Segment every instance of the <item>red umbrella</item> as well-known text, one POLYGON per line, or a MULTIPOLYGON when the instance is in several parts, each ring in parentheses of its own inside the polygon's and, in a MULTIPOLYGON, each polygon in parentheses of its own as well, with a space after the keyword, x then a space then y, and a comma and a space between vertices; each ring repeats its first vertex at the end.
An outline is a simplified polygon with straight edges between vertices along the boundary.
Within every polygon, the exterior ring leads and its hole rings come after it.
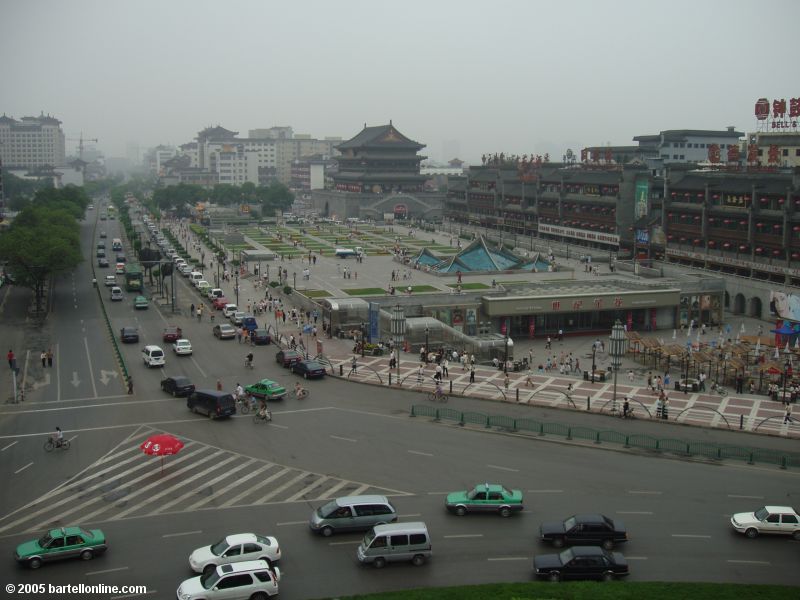
POLYGON ((177 454, 184 446, 183 442, 169 434, 157 434, 150 437, 140 445, 141 450, 148 455, 161 457, 162 472, 163 472, 164 458, 166 456, 177 454))

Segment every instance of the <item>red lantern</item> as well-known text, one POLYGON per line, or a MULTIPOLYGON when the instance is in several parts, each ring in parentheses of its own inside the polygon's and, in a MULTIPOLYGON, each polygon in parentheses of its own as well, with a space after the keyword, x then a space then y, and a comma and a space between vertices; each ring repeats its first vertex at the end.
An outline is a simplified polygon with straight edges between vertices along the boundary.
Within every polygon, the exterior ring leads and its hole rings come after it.
POLYGON ((773 250, 773 255, 776 256, 780 255, 781 253, 781 251, 776 249, 777 250, 773 250))
POLYGON ((763 248, 759 247, 758 246, 755 250, 755 252, 760 254, 761 253, 763 252, 763 248))
POLYGON ((740 245, 739 248, 740 251, 744 251, 747 250, 747 246, 745 245, 740 245))
POLYGON ((761 228, 765 225, 762 223, 758 223, 757 222, 756 227, 761 228))
POLYGON ((782 198, 782 197, 778 199, 778 203, 780 204, 784 204, 785 202, 785 198, 782 198))
POLYGON ((798 232, 800 231, 800 227, 799 225, 795 225, 794 227, 793 225, 793 231, 798 232))
POLYGON ((704 197, 704 193, 700 192, 702 193, 698 193, 697 196, 698 198, 702 198, 704 197))
POLYGON ((729 225, 731 222, 731 220, 727 219, 726 219, 722 222, 726 225, 729 225))
POLYGON ((793 259, 800 259, 800 253, 795 253, 797 252, 793 253, 792 252, 791 257, 793 259))
POLYGON ((719 195, 717 194, 715 194, 712 196, 714 200, 719 199, 719 195))
POLYGON ((743 220, 739 222, 740 227, 741 226, 745 226, 747 225, 747 221, 745 220, 743 220))
POLYGON ((699 239, 694 239, 694 244, 697 245, 701 245, 702 241, 699 239))
POLYGON ((686 242, 686 238, 685 237, 681 237, 680 236, 679 241, 682 243, 686 242))
POLYGON ((667 234, 667 239, 671 241, 672 240, 674 239, 674 235, 670 234, 668 236, 667 234))
POLYGON ((672 192, 671 195, 672 197, 676 197, 677 193, 676 195, 676 192, 672 192))
POLYGON ((731 247, 731 244, 728 242, 724 242, 723 244, 723 248, 727 249, 731 247))
POLYGON ((763 203, 767 203, 768 201, 768 199, 764 197, 762 197, 761 199, 760 197, 760 202, 763 203))
POLYGON ((699 216, 694 216, 694 221, 700 221, 701 217, 699 216))
POLYGON ((716 241, 712 240, 711 239, 708 243, 708 246, 711 247, 715 247, 716 245, 716 241))

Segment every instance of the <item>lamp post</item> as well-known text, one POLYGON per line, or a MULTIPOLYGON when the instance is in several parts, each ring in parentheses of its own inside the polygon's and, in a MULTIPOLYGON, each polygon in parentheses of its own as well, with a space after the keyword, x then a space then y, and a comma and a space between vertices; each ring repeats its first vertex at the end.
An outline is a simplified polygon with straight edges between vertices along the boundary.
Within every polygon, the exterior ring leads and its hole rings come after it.
POLYGON ((429 343, 429 329, 427 325, 425 328, 425 351, 424 360, 427 365, 428 362, 428 357, 430 352, 429 343))
POLYGON ((691 354, 692 350, 690 345, 685 356, 685 370, 683 376, 683 390, 685 395, 688 394, 688 390, 689 384, 688 385, 689 374, 689 370, 691 354))
MULTIPOLYGON (((296 291, 296 272, 293 272, 293 287, 296 291)), ((362 325, 363 327, 363 324, 362 325)))
POLYGON ((398 304, 394 307, 392 321, 392 332, 394 336, 393 340, 396 359, 397 375, 397 383, 400 384, 400 349, 404 341, 405 323, 404 308, 398 304))
POLYGON ((510 319, 506 318, 505 325, 504 351, 503 372, 507 374, 508 354, 509 337, 508 333, 509 327, 509 320, 510 319))
POLYGON ((239 267, 240 266, 236 265, 235 269, 235 286, 236 302, 237 308, 238 310, 239 302, 239 267))
POLYGON ((792 366, 791 362, 787 359, 784 365, 783 382, 783 394, 782 399, 784 403, 788 403, 786 399, 787 381, 792 375, 792 366))
POLYGON ((596 365, 596 361, 597 341, 595 341, 592 346, 592 368, 590 376, 590 381, 592 385, 595 380, 596 365))
POLYGON ((612 401, 612 413, 616 413, 617 409, 617 373, 621 364, 621 361, 627 349, 627 339, 625 335, 625 331, 621 321, 617 319, 611 331, 609 351, 611 358, 611 364, 614 370, 613 392, 612 401))
POLYGON ((365 355, 365 325, 363 321, 362 321, 360 326, 361 338, 361 356, 364 357, 365 355))

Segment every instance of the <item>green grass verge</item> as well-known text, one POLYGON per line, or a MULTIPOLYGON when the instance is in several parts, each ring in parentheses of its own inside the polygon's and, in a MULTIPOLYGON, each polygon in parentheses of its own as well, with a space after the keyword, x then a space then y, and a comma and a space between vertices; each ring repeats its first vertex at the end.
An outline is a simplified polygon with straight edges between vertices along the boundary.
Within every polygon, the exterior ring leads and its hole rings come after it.
POLYGON ((310 298, 315 298, 330 297, 332 294, 325 290, 303 290, 302 294, 310 298))
POLYGON ((387 290, 380 288, 353 288, 349 289, 343 289, 342 291, 349 295, 353 296, 374 295, 383 295, 388 293, 387 290))
POLYGON ((547 582, 514 583, 411 590, 345 597, 341 600, 520 600, 549 599, 580 600, 684 600, 740 600, 744 598, 751 600, 780 600, 797 598, 798 588, 788 586, 697 583, 621 582, 608 583, 588 582, 575 582, 554 584, 547 582))
MULTIPOLYGON (((470 283, 464 283, 460 284, 461 286, 462 290, 475 289, 488 289, 492 286, 482 283, 478 282, 474 282, 470 283)), ((449 287, 454 288, 458 287, 459 284, 455 283, 451 284, 447 284, 449 287)))

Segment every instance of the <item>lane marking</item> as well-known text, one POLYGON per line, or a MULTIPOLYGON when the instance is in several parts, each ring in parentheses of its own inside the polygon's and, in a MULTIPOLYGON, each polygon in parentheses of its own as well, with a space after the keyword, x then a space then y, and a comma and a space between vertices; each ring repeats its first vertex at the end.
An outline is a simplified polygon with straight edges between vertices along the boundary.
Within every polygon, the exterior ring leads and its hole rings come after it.
POLYGON ((129 598, 136 598, 147 595, 152 595, 157 593, 157 590, 151 590, 141 594, 131 594, 114 596, 110 597, 110 600, 123 600, 129 598))
POLYGON ((189 535, 199 534, 202 533, 202 530, 196 530, 194 531, 182 532, 166 534, 162 535, 162 538, 166 538, 179 537, 189 535))
POLYGON ((678 538, 701 539, 710 539, 711 537, 710 535, 688 534, 672 534, 671 537, 678 538))
POLYGON ((450 535, 445 535, 442 537, 446 539, 469 538, 476 538, 483 537, 483 534, 454 534, 450 535))
POLYGON ((627 556, 628 555, 625 556, 626 560, 648 560, 648 557, 644 556, 627 556))
POLYGON ((93 393, 95 398, 98 396, 97 391, 96 385, 94 377, 92 364, 90 350, 89 351, 88 339, 84 336, 84 342, 86 351, 88 366, 90 374, 90 380, 92 384, 93 393))
POLYGON ((291 521, 289 522, 280 522, 276 523, 276 526, 280 526, 299 525, 304 525, 308 523, 308 521, 291 521))
POLYGON ((765 496, 749 495, 741 495, 729 494, 726 496, 730 498, 743 499, 752 499, 763 500, 765 496))
POLYGON ((435 456, 433 454, 419 451, 409 450, 407 452, 412 454, 426 456, 431 457, 435 456))
POLYGON ((18 441, 15 441, 11 443, 2 448, 0 451, 4 451, 18 443, 18 441))
POLYGON ((653 511, 616 511, 618 515, 619 514, 640 515, 653 515, 653 511))
POLYGON ((23 471, 28 468, 34 464, 35 463, 31 462, 14 472, 14 474, 17 474, 23 471))
POLYGON ((564 490, 556 489, 535 489, 533 490, 528 490, 525 492, 530 493, 563 493, 564 490))
POLYGON ((415 513, 411 514, 403 514, 397 516, 400 518, 409 518, 420 517, 422 516, 421 513, 415 513))
POLYGON ((506 467, 495 465, 490 464, 486 467, 511 472, 519 472, 519 470, 517 469, 506 467))
POLYGON ((330 435, 331 438, 334 439, 356 443, 357 441, 356 439, 348 438, 332 435, 330 435))
POLYGON ((771 562, 766 561, 746 560, 728 560, 725 562, 736 564, 748 564, 762 566, 771 566, 771 562))
POLYGON ((361 539, 356 541, 347 541, 333 542, 329 542, 330 547, 331 546, 348 545, 356 545, 361 543, 361 539))
POLYGON ((660 495, 664 492, 660 491, 644 490, 627 490, 627 493, 631 494, 652 495, 660 495))
POLYGON ((487 558, 487 561, 525 561, 529 560, 529 557, 496 557, 492 558, 487 558))
POLYGON ((208 376, 206 374, 195 359, 193 353, 191 357, 190 357, 192 362, 201 374, 204 379, 208 376))
POLYGON ((77 434, 66 441, 71 442, 79 437, 77 434))
POLYGON ((59 345, 60 344, 56 343, 55 351, 56 371, 57 395, 55 402, 60 402, 61 400, 60 370, 60 364, 59 345))
POLYGON ((91 576, 109 573, 122 571, 129 570, 129 567, 125 566, 126 567, 122 567, 104 570, 98 571, 89 572, 85 573, 85 576, 91 576))

